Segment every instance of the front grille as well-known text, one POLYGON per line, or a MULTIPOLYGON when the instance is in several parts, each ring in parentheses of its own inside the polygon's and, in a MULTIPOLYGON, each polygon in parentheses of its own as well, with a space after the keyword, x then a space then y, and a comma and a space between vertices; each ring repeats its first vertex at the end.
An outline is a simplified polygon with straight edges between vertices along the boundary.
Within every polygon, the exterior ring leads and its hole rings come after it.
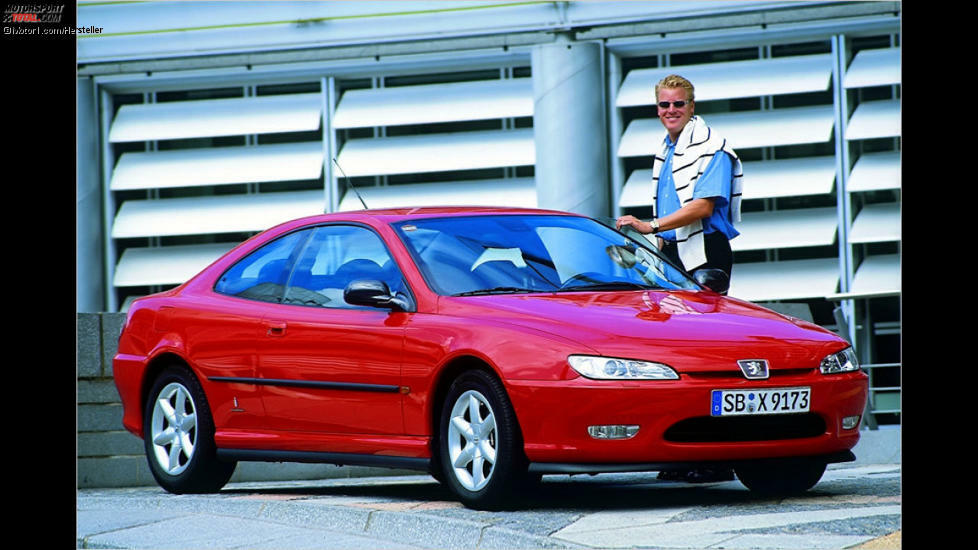
MULTIPOLYGON (((711 379, 726 378, 736 380, 744 380, 744 375, 738 370, 728 370, 718 371, 707 371, 683 373, 683 375, 692 379, 711 379)), ((800 376, 812 373, 816 369, 812 368, 795 368, 789 369, 770 370, 769 379, 792 376, 800 376)))
POLYGON ((794 439, 818 436, 826 432, 826 426, 822 417, 814 413, 776 415, 719 417, 699 417, 687 419, 674 424, 663 434, 667 441, 680 443, 756 441, 794 439))

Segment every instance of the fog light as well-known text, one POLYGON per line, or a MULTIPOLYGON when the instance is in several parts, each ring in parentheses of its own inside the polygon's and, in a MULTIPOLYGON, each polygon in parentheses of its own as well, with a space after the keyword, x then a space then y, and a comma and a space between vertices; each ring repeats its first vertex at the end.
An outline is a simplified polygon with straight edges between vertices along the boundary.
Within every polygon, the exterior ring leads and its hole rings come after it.
POLYGON ((843 429, 852 429, 858 426, 861 417, 859 415, 855 416, 850 416, 842 418, 842 425, 843 429))
POLYGON ((634 437, 639 430, 639 425, 598 425, 598 426, 588 426, 588 432, 592 438, 599 439, 628 439, 634 437))

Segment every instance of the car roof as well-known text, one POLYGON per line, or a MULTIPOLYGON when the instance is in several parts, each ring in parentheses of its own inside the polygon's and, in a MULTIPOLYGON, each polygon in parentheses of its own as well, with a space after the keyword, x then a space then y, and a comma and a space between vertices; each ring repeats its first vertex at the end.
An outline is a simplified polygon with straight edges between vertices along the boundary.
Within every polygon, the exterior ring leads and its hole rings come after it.
POLYGON ((414 219, 438 217, 455 217, 479 215, 558 215, 579 216, 579 214, 555 210, 513 207, 475 206, 430 206, 428 207, 404 207, 347 211, 319 215, 303 218, 303 222, 330 221, 341 219, 352 219, 368 217, 375 218, 387 223, 394 223, 414 219))

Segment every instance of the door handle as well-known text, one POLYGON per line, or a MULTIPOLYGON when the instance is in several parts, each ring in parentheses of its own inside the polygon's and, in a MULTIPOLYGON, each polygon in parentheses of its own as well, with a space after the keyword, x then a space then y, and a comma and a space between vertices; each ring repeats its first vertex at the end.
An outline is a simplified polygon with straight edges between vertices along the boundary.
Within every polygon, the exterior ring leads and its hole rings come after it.
POLYGON ((283 321, 265 321, 266 329, 267 329, 266 334, 268 336, 284 336, 286 331, 287 326, 287 322, 283 321))

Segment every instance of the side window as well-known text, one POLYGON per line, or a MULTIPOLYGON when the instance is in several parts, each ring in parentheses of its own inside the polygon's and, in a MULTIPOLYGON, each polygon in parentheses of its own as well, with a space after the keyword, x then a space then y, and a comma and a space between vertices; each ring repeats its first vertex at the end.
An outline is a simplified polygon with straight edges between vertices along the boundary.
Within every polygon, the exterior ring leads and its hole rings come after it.
POLYGON ((384 281, 393 292, 403 291, 405 287, 401 274, 379 236, 369 229, 356 226, 336 225, 318 227, 304 247, 296 263, 290 279, 282 303, 333 308, 361 308, 347 303, 343 297, 343 291, 350 282, 359 279, 372 279, 384 281))
POLYGON ((312 230, 304 230, 287 235, 263 246, 235 264, 223 274, 215 286, 215 292, 256 300, 277 303, 281 301, 291 266, 301 249, 303 243, 311 234, 312 230))

